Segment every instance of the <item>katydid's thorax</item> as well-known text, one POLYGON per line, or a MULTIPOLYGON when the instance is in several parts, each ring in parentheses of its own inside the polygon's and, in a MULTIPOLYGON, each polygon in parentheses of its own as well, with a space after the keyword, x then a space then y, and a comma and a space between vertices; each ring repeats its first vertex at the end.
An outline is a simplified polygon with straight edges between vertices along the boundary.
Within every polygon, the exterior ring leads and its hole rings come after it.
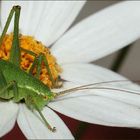
POLYGON ((19 89, 22 93, 25 92, 29 91, 35 94, 37 94, 45 96, 49 98, 53 98, 54 94, 51 92, 49 88, 36 78, 22 70, 20 68, 9 62, 4 60, 0 60, 0 68, 2 71, 6 79, 7 83, 11 81, 16 81, 19 89))

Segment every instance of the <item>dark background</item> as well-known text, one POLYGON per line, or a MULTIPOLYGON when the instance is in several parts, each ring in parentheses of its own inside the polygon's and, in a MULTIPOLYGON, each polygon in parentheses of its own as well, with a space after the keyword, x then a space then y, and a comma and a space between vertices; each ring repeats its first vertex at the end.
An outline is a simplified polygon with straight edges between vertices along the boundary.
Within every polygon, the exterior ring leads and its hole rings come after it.
MULTIPOLYGON (((88 126, 82 134, 81 136, 78 136, 80 140, 140 140, 140 130, 138 129, 123 128, 109 127, 97 125, 92 124, 88 124, 88 126)), ((1 139, 2 140, 26 140, 26 139, 20 130, 17 124, 16 124, 13 130, 1 139)), ((75 133, 80 122, 80 121, 75 120, 65 116, 61 114, 58 115, 60 116, 71 131, 74 136, 75 134, 75 133)))

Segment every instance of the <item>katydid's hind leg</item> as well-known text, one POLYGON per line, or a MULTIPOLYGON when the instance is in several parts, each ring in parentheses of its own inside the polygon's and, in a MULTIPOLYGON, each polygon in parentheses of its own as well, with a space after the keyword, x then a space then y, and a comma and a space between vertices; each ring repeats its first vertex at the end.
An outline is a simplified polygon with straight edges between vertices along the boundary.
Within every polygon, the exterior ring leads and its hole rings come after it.
POLYGON ((19 66, 20 66, 20 60, 21 54, 20 50, 19 35, 19 23, 20 11, 21 7, 19 6, 15 6, 14 10, 15 10, 14 26, 13 38, 12 45, 10 53, 10 60, 9 58, 10 62, 11 62, 16 65, 19 66))
POLYGON ((15 13, 14 24, 14 29, 13 38, 12 45, 10 53, 10 57, 9 61, 10 61, 14 64, 18 66, 20 65, 20 54, 19 39, 19 23, 20 11, 21 7, 17 5, 18 6, 13 6, 13 7, 10 12, 5 25, 4 29, 0 38, 0 48, 3 41, 4 37, 5 36, 11 21, 13 16, 14 16, 15 13))
POLYGON ((0 48, 3 41, 4 37, 5 36, 9 26, 12 18, 14 14, 15 10, 14 11, 14 7, 13 7, 10 12, 5 25, 2 33, 0 39, 0 48))

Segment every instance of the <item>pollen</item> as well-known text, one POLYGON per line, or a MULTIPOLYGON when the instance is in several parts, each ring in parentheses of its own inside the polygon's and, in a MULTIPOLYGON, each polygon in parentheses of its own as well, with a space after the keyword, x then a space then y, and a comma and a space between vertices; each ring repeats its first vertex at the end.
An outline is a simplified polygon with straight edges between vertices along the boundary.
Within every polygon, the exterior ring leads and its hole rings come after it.
MULTIPOLYGON (((57 64, 56 59, 51 53, 49 49, 40 42, 34 39, 34 37, 30 36, 22 35, 20 34, 19 38, 21 50, 21 61, 20 66, 24 71, 29 72, 29 71, 33 64, 34 60, 36 56, 39 56, 39 54, 43 54, 48 62, 48 64, 51 74, 52 77, 55 82, 55 83, 59 83, 59 76, 62 71, 61 67, 57 64), (30 54, 28 51, 34 52, 33 53, 37 55, 35 56, 30 54), (25 51, 26 49, 27 51, 25 51)), ((12 47, 13 33, 5 35, 5 36, 3 40, 2 45, 0 49, 0 59, 8 60, 10 55, 11 45, 12 47)), ((54 87, 53 83, 51 79, 50 74, 47 69, 44 63, 42 61, 41 67, 41 71, 39 77, 40 80, 46 85, 51 88, 54 87)), ((37 69, 35 67, 32 73, 33 75, 37 75, 36 74, 37 69)))

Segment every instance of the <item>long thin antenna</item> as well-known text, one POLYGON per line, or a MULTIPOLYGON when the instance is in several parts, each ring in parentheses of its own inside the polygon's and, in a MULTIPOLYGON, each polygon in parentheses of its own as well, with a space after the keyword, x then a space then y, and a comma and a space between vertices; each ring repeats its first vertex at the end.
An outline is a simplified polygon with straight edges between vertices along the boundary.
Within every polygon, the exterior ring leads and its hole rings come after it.
POLYGON ((123 89, 116 88, 104 87, 88 87, 90 88, 86 87, 88 88, 83 88, 79 89, 79 88, 65 91, 60 92, 57 94, 57 98, 58 96, 62 96, 68 93, 74 92, 77 91, 85 90, 90 89, 95 89, 104 90, 102 89, 111 90, 118 91, 130 93, 138 95, 136 94, 140 94, 140 92, 137 92, 123 89))
MULTIPOLYGON (((140 92, 138 92, 122 89, 117 88, 103 87, 89 87, 92 86, 99 85, 107 83, 111 83, 122 82, 130 82, 130 80, 113 80, 115 81, 111 80, 113 81, 108 81, 95 83, 91 84, 84 85, 75 87, 76 88, 72 88, 59 92, 58 92, 56 97, 64 95, 68 93, 69 93, 82 90, 93 89, 103 89, 112 90, 116 90, 124 92, 136 94, 140 94, 140 92)), ((140 81, 132 81, 135 82, 140 82, 140 81)))

